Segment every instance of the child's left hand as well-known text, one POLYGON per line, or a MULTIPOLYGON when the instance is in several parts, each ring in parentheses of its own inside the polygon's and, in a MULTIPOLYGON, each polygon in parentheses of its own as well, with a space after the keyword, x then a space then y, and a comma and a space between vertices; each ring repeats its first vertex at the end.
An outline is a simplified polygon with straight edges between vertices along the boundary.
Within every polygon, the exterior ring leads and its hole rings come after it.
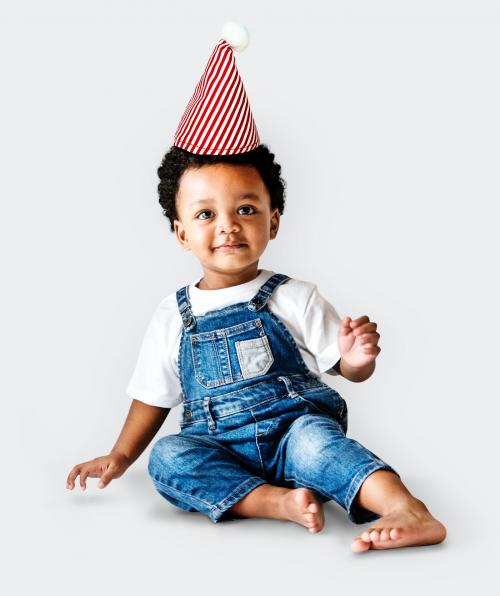
POLYGON ((377 345, 380 337, 380 333, 376 332, 377 324, 370 321, 368 316, 362 316, 354 320, 347 316, 342 320, 338 335, 338 344, 342 359, 350 366, 356 368, 361 368, 374 361, 382 349, 377 345))

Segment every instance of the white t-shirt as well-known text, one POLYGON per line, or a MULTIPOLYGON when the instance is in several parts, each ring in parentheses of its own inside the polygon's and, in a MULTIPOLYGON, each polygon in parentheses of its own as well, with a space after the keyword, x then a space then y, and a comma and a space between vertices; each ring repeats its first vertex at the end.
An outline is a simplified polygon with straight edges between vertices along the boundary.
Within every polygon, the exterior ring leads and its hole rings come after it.
MULTIPOLYGON (((332 305, 322 297, 314 283, 291 278, 275 288, 267 303, 268 307, 285 325, 291 333, 308 368, 318 375, 324 372, 337 375, 332 368, 340 358, 337 339, 341 319, 332 305)), ((171 409, 183 401, 178 371, 179 344, 183 326, 174 292, 164 298, 157 307, 147 328, 140 350, 135 369, 126 390, 126 395, 150 405, 171 409)), ((253 298, 259 289, 275 272, 263 269, 255 279, 239 285, 215 290, 202 290, 196 287, 202 276, 189 285, 189 296, 194 316, 200 316, 211 310, 218 309, 253 298)))

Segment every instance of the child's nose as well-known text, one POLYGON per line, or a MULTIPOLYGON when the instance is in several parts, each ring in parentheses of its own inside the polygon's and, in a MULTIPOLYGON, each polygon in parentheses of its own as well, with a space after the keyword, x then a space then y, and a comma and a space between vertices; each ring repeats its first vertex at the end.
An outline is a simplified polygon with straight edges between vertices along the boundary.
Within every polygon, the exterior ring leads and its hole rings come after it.
POLYGON ((217 223, 217 227, 220 232, 228 233, 235 232, 239 230, 239 225, 233 212, 228 214, 221 214, 218 219, 217 223))

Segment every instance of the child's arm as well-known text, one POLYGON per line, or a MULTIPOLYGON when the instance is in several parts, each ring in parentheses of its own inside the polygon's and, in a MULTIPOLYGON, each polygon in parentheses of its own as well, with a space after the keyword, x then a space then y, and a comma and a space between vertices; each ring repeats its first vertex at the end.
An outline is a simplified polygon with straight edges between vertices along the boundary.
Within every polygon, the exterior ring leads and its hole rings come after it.
POLYGON ((99 457, 89 461, 74 466, 67 478, 67 488, 73 489, 75 479, 80 475, 80 484, 82 491, 86 489, 86 477, 100 477, 99 487, 103 488, 114 478, 120 477, 126 470, 141 454, 161 427, 169 412, 170 408, 162 408, 146 404, 133 398, 125 423, 115 444, 108 455, 99 457))
POLYGON ((369 378, 373 374, 375 367, 375 362, 370 363, 365 367, 361 369, 354 369, 348 366, 345 361, 341 358, 333 367, 337 372, 340 375, 349 380, 353 382, 361 382, 369 378))
POLYGON ((133 398, 129 412, 122 430, 111 452, 121 453, 127 457, 130 465, 139 457, 159 430, 166 418, 170 410, 169 408, 163 408, 146 404, 133 398))

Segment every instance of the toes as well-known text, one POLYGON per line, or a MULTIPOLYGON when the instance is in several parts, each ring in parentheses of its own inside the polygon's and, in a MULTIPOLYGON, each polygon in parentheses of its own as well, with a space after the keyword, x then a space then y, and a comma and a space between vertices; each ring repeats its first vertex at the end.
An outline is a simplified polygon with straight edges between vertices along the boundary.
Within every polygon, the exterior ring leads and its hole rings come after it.
POLYGON ((363 540, 359 537, 359 536, 355 538, 351 544, 351 548, 353 552, 364 552, 369 550, 371 545, 363 540))
POLYGON ((385 528, 381 529, 370 531, 370 537, 373 542, 379 541, 383 541, 396 540, 401 537, 400 530, 397 528, 385 528), (379 535, 377 538, 377 533, 379 535))
POLYGON ((377 546, 371 544, 371 543, 395 541, 402 537, 402 528, 369 528, 369 529, 359 534, 352 543, 352 551, 359 552, 373 548, 377 548, 377 546))
POLYGON ((307 511, 312 513, 316 513, 318 511, 318 507, 316 503, 312 503, 307 507, 307 511))
POLYGON ((390 531, 390 538, 394 540, 397 540, 399 537, 400 539, 400 532, 398 528, 392 528, 390 531))
POLYGON ((392 540, 398 540, 401 536, 401 528, 373 528, 363 532, 356 538, 368 543, 371 542, 387 541, 392 540))
POLYGON ((380 536, 380 540, 382 541, 386 541, 390 540, 390 530, 386 528, 385 528, 381 531, 380 536))
POLYGON ((302 524, 312 533, 318 532, 323 528, 322 520, 318 519, 317 515, 313 514, 306 514, 306 518, 302 524))
POLYGON ((362 532, 358 538, 366 542, 371 542, 386 541, 391 539, 391 538, 395 539, 398 535, 393 536, 390 532, 390 529, 384 528, 372 528, 368 530, 363 532, 362 532))

